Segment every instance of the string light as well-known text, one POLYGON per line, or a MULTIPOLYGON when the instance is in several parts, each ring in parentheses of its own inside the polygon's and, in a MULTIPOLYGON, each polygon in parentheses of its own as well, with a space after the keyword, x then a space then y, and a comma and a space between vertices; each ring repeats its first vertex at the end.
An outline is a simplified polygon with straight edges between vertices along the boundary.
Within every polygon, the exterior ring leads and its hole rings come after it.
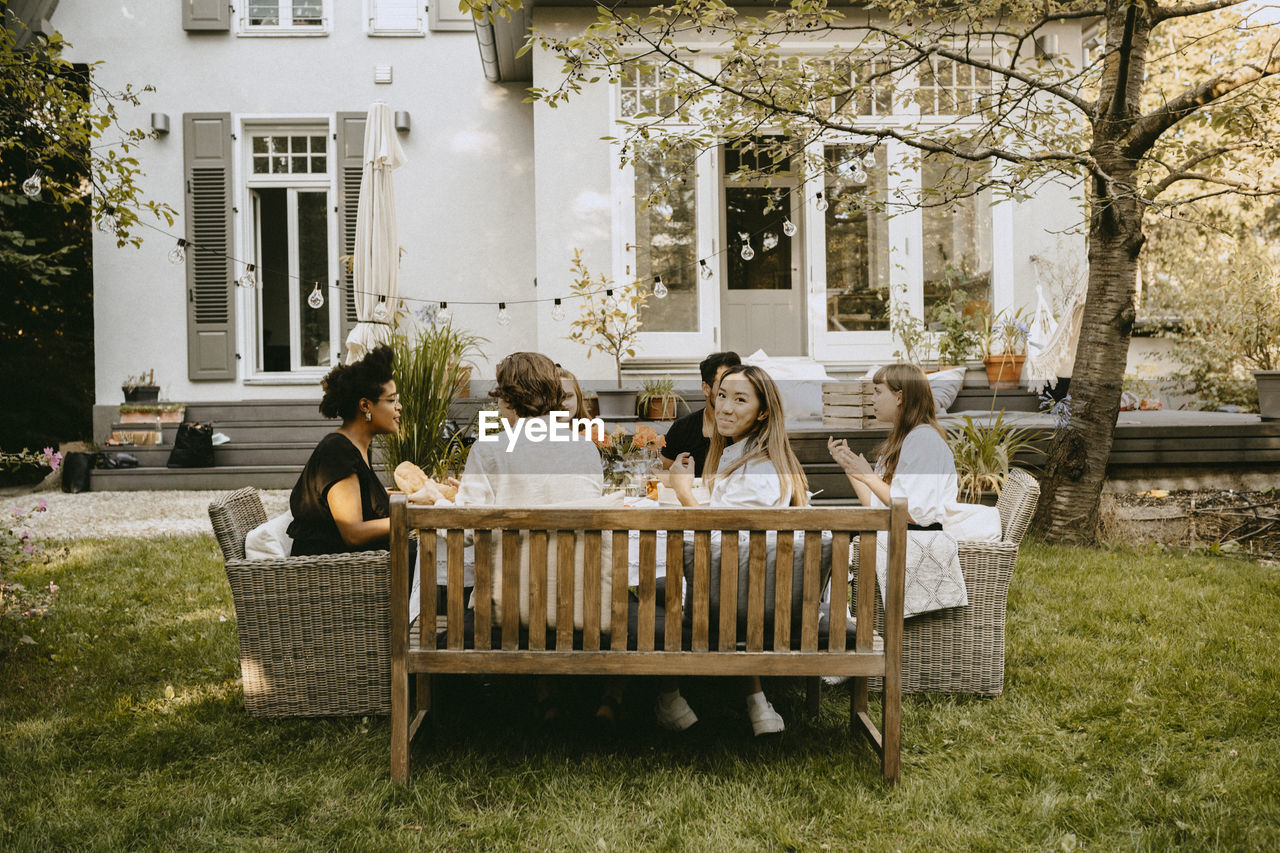
POLYGON ((40 197, 42 186, 42 170, 38 169, 22 183, 22 189, 26 196, 32 199, 36 199, 40 197))
POLYGON ((563 321, 565 318, 565 311, 560 298, 555 298, 553 304, 551 311, 551 316, 554 321, 563 321))
POLYGON ((315 282, 312 291, 308 296, 307 301, 310 307, 317 310, 323 307, 325 301, 318 282, 315 282))
POLYGON ((257 281, 255 271, 256 268, 254 264, 247 264, 241 276, 237 282, 239 286, 252 289, 257 287, 257 281))
POLYGON ((868 178, 868 174, 859 163, 856 167, 852 174, 852 180, 858 184, 865 184, 868 178))
POLYGON ((711 280, 713 276, 713 271, 705 259, 699 259, 699 270, 701 277, 705 280, 711 280))
POLYGON ((115 233, 118 229, 118 222, 115 216, 115 210, 113 206, 109 205, 104 205, 99 216, 96 226, 100 232, 108 234, 115 233))
POLYGON ((739 232, 739 236, 742 242, 742 247, 740 253, 741 258, 745 261, 749 261, 753 259, 755 255, 755 251, 750 244, 750 234, 746 232, 739 232))
POLYGON ((448 306, 448 302, 441 301, 435 315, 435 322, 440 325, 446 325, 450 323, 452 318, 452 313, 448 306))
POLYGON ((782 227, 783 233, 788 237, 794 237, 798 230, 796 225, 786 216, 782 227))
POLYGON ((762 237, 762 250, 766 252, 770 251, 777 246, 779 237, 775 233, 771 232, 766 232, 762 237))
POLYGON ((668 288, 663 283, 660 275, 655 275, 654 280, 653 294, 658 299, 664 299, 668 294, 668 288))
POLYGON ((816 193, 816 209, 820 212, 825 212, 828 208, 828 202, 821 191, 816 193))
POLYGON ((505 327, 511 324, 511 317, 506 307, 506 303, 501 301, 498 305, 497 322, 500 326, 505 327))
POLYGON ((175 246, 168 254, 168 260, 172 263, 176 265, 182 264, 186 258, 186 248, 188 244, 186 240, 178 238, 175 246))
POLYGON ((877 161, 874 146, 867 151, 862 159, 863 166, 867 169, 874 169, 877 165, 877 161))
POLYGON ((385 296, 380 296, 378 302, 375 306, 372 313, 372 318, 374 322, 385 323, 389 321, 390 317, 390 313, 387 305, 385 296))

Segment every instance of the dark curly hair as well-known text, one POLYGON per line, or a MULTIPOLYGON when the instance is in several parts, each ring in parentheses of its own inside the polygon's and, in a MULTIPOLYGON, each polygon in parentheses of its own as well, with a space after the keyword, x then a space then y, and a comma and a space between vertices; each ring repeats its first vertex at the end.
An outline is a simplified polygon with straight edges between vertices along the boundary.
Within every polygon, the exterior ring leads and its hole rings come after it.
POLYGON ((360 399, 378 400, 383 386, 393 380, 394 352, 390 346, 381 345, 376 347, 358 362, 349 365, 340 364, 331 369, 322 381, 323 397, 319 405, 319 412, 327 418, 340 418, 345 422, 355 419, 359 412, 360 399))
POLYGON ((501 399, 520 417, 538 417, 563 406, 565 396, 555 364, 547 356, 534 352, 517 352, 506 357, 498 365, 496 371, 497 386, 489 395, 501 399))

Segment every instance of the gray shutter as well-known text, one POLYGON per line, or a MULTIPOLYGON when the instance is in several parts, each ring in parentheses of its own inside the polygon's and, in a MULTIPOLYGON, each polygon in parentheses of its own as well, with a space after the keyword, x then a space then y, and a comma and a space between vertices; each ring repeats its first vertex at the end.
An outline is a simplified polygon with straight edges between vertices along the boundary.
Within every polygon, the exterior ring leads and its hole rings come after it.
POLYGON ((232 151, 231 116, 227 113, 188 113, 183 115, 183 137, 186 185, 186 238, 189 244, 186 263, 188 294, 188 367, 190 380, 226 380, 236 378, 235 327, 232 262, 229 257, 232 246, 232 210, 231 171, 232 151))
POLYGON ((184 31, 229 31, 231 20, 231 5, 229 0, 182 0, 182 19, 184 31))
MULTIPOLYGON (((357 211, 363 164, 363 141, 367 114, 362 111, 337 113, 335 155, 336 159, 338 195, 336 204, 340 237, 340 255, 349 256, 354 254, 357 211)), ((345 341, 357 321, 352 275, 347 264, 343 263, 339 266, 342 311, 339 353, 345 357, 345 341)))

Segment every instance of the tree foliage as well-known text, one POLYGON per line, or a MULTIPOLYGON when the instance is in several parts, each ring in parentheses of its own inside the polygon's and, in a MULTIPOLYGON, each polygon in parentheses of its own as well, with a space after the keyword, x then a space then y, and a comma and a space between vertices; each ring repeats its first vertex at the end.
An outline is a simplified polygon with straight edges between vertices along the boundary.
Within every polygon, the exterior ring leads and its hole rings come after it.
POLYGON ((965 3, 908 0, 835 8, 825 0, 805 0, 740 10, 720 0, 682 0, 643 10, 597 6, 597 19, 580 32, 536 32, 528 49, 551 51, 563 61, 559 78, 534 88, 530 97, 554 108, 595 84, 623 81, 641 64, 656 68, 651 86, 614 141, 624 161, 633 158, 639 142, 699 150, 742 139, 762 153, 750 177, 769 176, 772 164, 788 159, 804 181, 843 164, 824 162, 823 139, 852 140, 854 157, 890 140, 916 153, 889 166, 901 173, 929 154, 949 158, 949 180, 922 193, 897 192, 882 205, 899 209, 950 203, 959 197, 988 189, 998 198, 1027 199, 1052 183, 1083 189, 1089 260, 1088 293, 1073 380, 1073 418, 1050 449, 1036 528, 1053 540, 1092 540, 1117 415, 1135 304, 1138 261, 1151 219, 1176 216, 1193 203, 1222 196, 1260 200, 1277 192, 1272 174, 1247 169, 1253 158, 1275 158, 1280 139, 1273 77, 1280 69, 1275 32, 1229 12, 1239 1, 1161 2, 1154 0, 983 0, 965 3), (1078 52, 1057 49, 1081 31, 1087 41, 1078 52))

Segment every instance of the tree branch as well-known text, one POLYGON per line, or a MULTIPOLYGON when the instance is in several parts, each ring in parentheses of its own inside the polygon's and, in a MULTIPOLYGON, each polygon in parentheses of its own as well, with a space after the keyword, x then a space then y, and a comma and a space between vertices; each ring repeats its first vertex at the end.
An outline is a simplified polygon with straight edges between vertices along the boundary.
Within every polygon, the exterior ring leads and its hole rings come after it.
POLYGON ((1280 58, 1276 54, 1278 42, 1272 45, 1264 65, 1247 64, 1223 73, 1188 90, 1151 113, 1141 117, 1133 124, 1124 147, 1126 155, 1135 159, 1144 155, 1164 132, 1189 115, 1206 106, 1244 87, 1280 73, 1280 58))
POLYGON ((1168 20, 1194 16, 1240 5, 1245 0, 1207 0, 1209 1, 1186 6, 1161 6, 1157 4, 1153 4, 1155 8, 1152 14, 1153 25, 1168 20))

